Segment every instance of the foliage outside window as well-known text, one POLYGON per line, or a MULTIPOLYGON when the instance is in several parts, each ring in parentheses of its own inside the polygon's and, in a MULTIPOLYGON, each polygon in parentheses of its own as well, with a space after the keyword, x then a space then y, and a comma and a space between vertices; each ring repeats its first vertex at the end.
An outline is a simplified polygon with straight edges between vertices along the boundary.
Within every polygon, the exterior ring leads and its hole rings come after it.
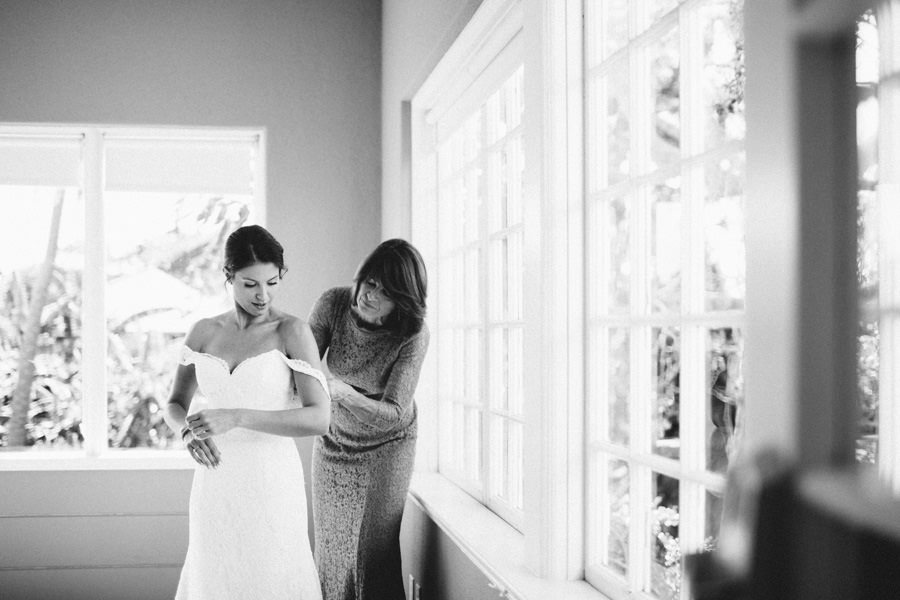
POLYGON ((717 541, 725 471, 739 437, 743 398, 742 372, 745 274, 743 224, 744 152, 742 3, 738 0, 670 1, 587 0, 585 6, 586 223, 585 227, 587 450, 587 579, 613 597, 645 594, 666 599, 687 597, 682 585, 682 555, 712 549, 717 541))
POLYGON ((879 352, 878 298, 879 288, 877 212, 878 158, 878 90, 879 68, 878 29, 874 11, 867 11, 857 22, 856 80, 858 101, 857 112, 857 134, 859 165, 857 270, 860 310, 857 369, 860 412, 860 423, 856 451, 857 462, 875 465, 878 444, 879 352))
POLYGON ((0 203, 7 218, 0 224, 0 333, 0 447, 5 449, 166 448, 181 446, 161 417, 177 359, 177 349, 191 323, 230 307, 220 267, 225 238, 234 228, 254 220, 261 193, 257 172, 263 168, 259 133, 199 131, 42 128, 36 133, 20 128, 0 129, 0 143, 12 139, 18 156, 34 156, 35 165, 23 159, 22 173, 39 175, 23 186, 17 173, 0 169, 0 203), (46 141, 66 134, 78 145, 63 170, 75 174, 70 186, 57 186, 42 180, 40 159, 47 160, 46 141), (105 396, 105 411, 97 404, 105 396))

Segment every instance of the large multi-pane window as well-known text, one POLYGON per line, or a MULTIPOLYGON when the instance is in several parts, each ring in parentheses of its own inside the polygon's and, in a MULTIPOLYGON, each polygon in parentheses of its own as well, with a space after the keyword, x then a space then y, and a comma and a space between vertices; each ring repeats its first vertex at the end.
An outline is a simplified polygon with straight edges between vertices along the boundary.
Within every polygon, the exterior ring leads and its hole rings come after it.
POLYGON ((739 442, 744 409, 743 360, 745 330, 743 5, 739 0, 587 0, 541 7, 545 32, 565 30, 566 43, 555 37, 539 52, 524 49, 524 65, 508 59, 515 43, 489 38, 510 29, 486 24, 518 3, 486 2, 473 19, 488 33, 462 32, 460 45, 478 58, 483 48, 495 48, 495 61, 472 66, 464 49, 450 49, 448 64, 440 64, 413 103, 413 238, 422 246, 438 284, 432 315, 436 332, 433 386, 437 400, 438 470, 530 536, 541 535, 535 547, 577 538, 584 551, 568 546, 564 559, 542 555, 543 566, 557 573, 579 573, 609 597, 684 598, 682 556, 716 547, 727 471, 739 442), (529 446, 551 450, 554 456, 538 465, 522 462, 523 430, 530 432, 529 446), (522 414, 547 415, 550 406, 567 416, 548 423, 526 422, 522 414), (565 519, 553 520, 552 507, 570 510, 565 519), (545 162, 523 170, 523 155, 545 162), (567 386, 553 370, 562 368, 572 380, 567 386), (479 73, 472 81, 457 82, 458 74, 479 73), (547 490, 549 482, 564 483, 566 490, 547 490), (533 77, 543 78, 541 85, 522 86, 533 77), (550 289, 550 279, 571 284, 550 289), (562 535, 546 525, 570 528, 562 535))
POLYGON ((613 594, 638 593, 666 599, 683 597, 681 556, 715 547, 724 486, 723 476, 733 452, 743 404, 741 368, 744 336, 744 267, 743 208, 744 154, 742 6, 740 0, 650 0, 638 1, 592 0, 585 2, 585 134, 586 432, 586 571, 589 581, 613 594))
POLYGON ((856 120, 858 164, 858 242, 857 268, 860 322, 857 371, 860 406, 860 427, 857 442, 857 461, 876 465, 884 480, 897 492, 900 488, 900 441, 897 437, 896 375, 898 358, 897 334, 900 297, 897 287, 897 265, 900 260, 900 249, 895 240, 900 221, 898 199, 900 192, 900 142, 896 124, 900 110, 900 1, 886 0, 859 17, 856 32, 856 75, 857 103, 856 120))
POLYGON ((523 336, 524 332, 523 285, 523 115, 524 103, 521 35, 513 31, 512 40, 497 54, 485 57, 480 69, 471 68, 468 79, 452 77, 442 82, 426 119, 417 130, 418 152, 415 158, 415 211, 430 216, 419 220, 412 239, 422 248, 436 283, 431 310, 436 353, 434 381, 437 398, 438 450, 438 470, 517 528, 522 528, 524 506, 523 485, 524 406, 523 336))
MULTIPOLYGON (((519 525, 523 508, 522 473, 523 418, 522 185, 523 162, 522 139, 522 66, 517 67, 468 115, 436 140, 438 238, 438 379, 441 419, 440 469, 513 523, 519 525)), ((435 131, 444 131, 441 122, 435 131)))
POLYGON ((860 429, 856 450, 857 461, 866 464, 875 464, 878 444, 879 341, 878 304, 878 239, 877 222, 878 146, 878 103, 879 57, 877 20, 874 11, 867 11, 859 20, 857 26, 856 81, 858 102, 857 116, 859 172, 858 209, 858 254, 857 265, 859 296, 860 328, 858 336, 858 381, 860 412, 860 429))
POLYGON ((111 127, 39 127, 7 126, 0 129, 0 206, 5 217, 0 223, 0 332, 0 445, 7 447, 82 449, 92 456, 111 448, 167 448, 180 443, 161 419, 178 353, 174 351, 193 321, 229 308, 221 270, 222 250, 227 233, 242 224, 262 219, 263 165, 261 131, 134 129, 111 127))

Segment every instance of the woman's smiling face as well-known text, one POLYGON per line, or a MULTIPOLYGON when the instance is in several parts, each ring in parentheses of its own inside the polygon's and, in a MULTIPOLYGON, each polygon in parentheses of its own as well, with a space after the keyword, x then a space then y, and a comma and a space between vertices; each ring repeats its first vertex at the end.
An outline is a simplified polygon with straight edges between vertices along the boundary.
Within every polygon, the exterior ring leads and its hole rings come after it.
POLYGON ((395 303, 385 292, 380 282, 376 279, 370 277, 359 283, 356 301, 356 308, 359 315, 366 321, 373 324, 379 325, 383 324, 384 320, 392 313, 395 307, 395 303))
POLYGON ((280 271, 277 266, 271 263, 256 263, 235 272, 232 282, 234 299, 236 304, 251 316, 260 316, 266 314, 270 307, 277 288, 281 281, 280 271))

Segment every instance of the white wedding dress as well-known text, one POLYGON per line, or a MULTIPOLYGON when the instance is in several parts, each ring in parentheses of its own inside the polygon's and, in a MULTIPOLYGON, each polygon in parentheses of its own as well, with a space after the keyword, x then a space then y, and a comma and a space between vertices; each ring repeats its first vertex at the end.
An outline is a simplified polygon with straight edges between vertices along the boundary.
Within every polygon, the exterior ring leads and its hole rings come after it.
MULTIPOLYGON (((302 464, 293 438, 271 435, 244 429, 234 429, 212 438, 221 453, 221 464, 213 470, 198 465, 194 473, 189 510, 189 544, 176 595, 176 600, 280 600, 321 600, 321 589, 308 538, 306 497, 302 464)), ((180 363, 195 366, 197 381, 211 408, 246 408, 264 410, 280 410, 301 406, 293 396, 291 370, 313 376, 328 390, 323 374, 304 361, 288 359, 280 350, 273 350, 247 358, 229 372, 227 363, 220 358, 183 347, 180 363)))

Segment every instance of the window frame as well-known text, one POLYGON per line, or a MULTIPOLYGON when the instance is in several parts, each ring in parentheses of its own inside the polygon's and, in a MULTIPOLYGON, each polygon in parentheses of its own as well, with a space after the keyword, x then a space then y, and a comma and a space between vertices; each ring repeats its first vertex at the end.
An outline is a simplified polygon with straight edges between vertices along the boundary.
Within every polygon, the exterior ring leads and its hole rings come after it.
POLYGON ((82 426, 85 442, 80 450, 15 451, 0 452, 0 471, 144 469, 192 469, 193 461, 178 450, 120 449, 108 447, 107 433, 109 425, 107 410, 106 373, 106 322, 104 301, 106 281, 106 254, 103 201, 104 185, 104 143, 108 140, 166 140, 192 142, 241 142, 254 144, 252 203, 255 221, 264 225, 266 216, 266 129, 261 127, 200 127, 64 124, 0 123, 0 134, 36 140, 61 137, 81 139, 81 162, 79 168, 80 191, 85 201, 84 230, 85 236, 82 319, 82 426))
MULTIPOLYGON (((879 3, 872 0, 850 0, 842 4, 823 0, 746 1, 744 15, 747 71, 767 74, 748 82, 745 149, 745 245, 747 250, 744 367, 747 407, 738 461, 774 452, 801 469, 842 466, 852 462, 856 421, 840 389, 854 384, 856 310, 846 312, 855 283, 855 219, 841 219, 848 197, 855 197, 854 136, 846 131, 855 104, 838 89, 854 90, 847 52, 812 65, 817 52, 801 51, 803 41, 841 38, 853 27, 857 15, 879 3), (822 245, 831 248, 826 257, 809 251, 822 245), (825 374, 813 389, 802 380, 825 374), (836 292, 826 283, 837 280, 844 284, 836 292), (820 245, 806 246, 814 237, 822 237, 820 245), (820 290, 803 289, 809 280, 820 290)), ((580 130, 578 60, 581 1, 543 2, 524 0, 526 49, 526 157, 530 179, 526 184, 526 279, 539 282, 540 292, 526 298, 526 316, 539 315, 543 321, 526 329, 526 373, 535 384, 525 401, 531 444, 526 450, 526 545, 528 565, 540 576, 578 579, 584 576, 580 554, 583 474, 581 418, 584 362, 580 322, 581 283, 571 274, 583 271, 578 217, 581 213, 580 139, 567 133, 580 130), (558 399, 565 393, 569 397, 552 408, 529 399, 535 396, 558 399)), ((433 217, 415 201, 420 190, 412 168, 412 226, 433 217)), ((425 384, 420 416, 436 431, 428 411, 433 387, 425 384)), ((430 442, 419 440, 428 457, 423 466, 434 471, 435 460, 430 442)), ((894 448, 893 466, 881 468, 900 471, 900 448, 894 448)), ((749 548, 735 546, 729 558, 745 556, 749 548)), ((412 123, 421 118, 414 99, 410 112, 412 123)), ((416 154, 416 129, 412 127, 412 155, 416 154)), ((498 3, 485 0, 479 11, 498 3)), ((880 429, 887 427, 882 411, 880 429)))
MULTIPOLYGON (((703 69, 702 49, 697 40, 696 12, 705 8, 705 0, 681 0, 656 22, 646 23, 646 5, 639 2, 629 14, 629 37, 621 47, 591 65, 584 86, 586 97, 604 98, 597 88, 625 52, 631 125, 630 172, 622 181, 606 184, 604 146, 590 147, 590 130, 586 130, 584 161, 600 165, 593 177, 599 177, 599 185, 585 187, 585 236, 604 238, 602 229, 591 233, 591 215, 613 197, 623 196, 631 207, 630 224, 631 287, 628 313, 617 315, 601 309, 607 302, 586 296, 585 355, 596 365, 604 360, 605 341, 592 351, 590 337, 617 329, 627 330, 630 350, 629 442, 623 445, 610 440, 586 440, 584 461, 587 466, 586 485, 600 486, 599 496, 587 490, 585 510, 587 514, 585 572, 586 580, 613 597, 652 598, 643 588, 653 565, 651 526, 654 475, 663 475, 678 482, 679 545, 683 556, 702 547, 706 532, 704 526, 707 493, 724 493, 725 477, 709 470, 706 460, 708 407, 707 368, 709 331, 726 326, 746 332, 744 309, 721 310, 708 307, 703 293, 705 233, 702 226, 706 199, 704 176, 712 161, 743 156, 743 143, 727 140, 709 148, 700 134, 704 116, 698 110, 697 88, 688 85, 703 69), (651 85, 641 70, 648 60, 648 49, 676 27, 678 34, 681 100, 679 115, 681 136, 678 157, 670 164, 652 168, 648 162, 651 133, 642 117, 648 113, 645 99, 652 97, 651 85), (680 295, 678 308, 662 312, 641 308, 653 294, 650 285, 651 266, 647 261, 652 233, 653 187, 675 176, 680 180, 680 295), (656 405, 656 395, 648 388, 647 379, 654 329, 675 327, 680 335, 680 449, 678 458, 665 458, 654 451, 653 416, 647 408, 656 405), (608 466, 612 459, 628 465, 629 527, 627 574, 623 576, 602 565, 602 556, 592 557, 591 548, 603 553, 609 499, 603 497, 608 466)), ((596 387, 586 382, 586 422, 607 432, 606 370, 601 370, 596 387)), ((603 296, 609 288, 604 265, 596 265, 594 278, 585 264, 584 280, 603 296)), ((575 250, 587 255, 591 246, 587 243, 575 250)), ((596 110, 603 111, 606 104, 597 104, 596 110)), ((589 24, 585 5, 585 28, 589 24)), ((586 54, 592 49, 585 43, 586 54)))
MULTIPOLYGON (((452 128, 465 127, 469 111, 475 110, 521 67, 522 37, 522 9, 520 0, 489 1, 478 11, 469 25, 411 102, 412 163, 413 213, 412 241, 420 248, 432 274, 431 297, 437 299, 442 297, 438 265, 446 260, 438 246, 438 218, 437 197, 440 184, 437 173, 442 145, 449 138, 442 125, 446 117, 452 128)), ((523 527, 523 514, 492 495, 490 458, 485 450, 492 444, 489 417, 496 412, 489 400, 489 380, 485 369, 480 367, 477 385, 479 396, 475 408, 480 416, 480 436, 479 485, 443 462, 449 458, 443 450, 451 444, 448 430, 436 426, 437 422, 447 418, 448 402, 455 407, 459 402, 438 399, 432 408, 437 445, 430 450, 432 457, 431 469, 442 472, 457 485, 482 502, 519 530, 523 527)), ((471 241, 454 245, 454 252, 462 257, 473 248, 478 250, 478 304, 483 307, 477 322, 456 330, 466 332, 473 327, 480 334, 479 353, 488 357, 491 331, 520 325, 528 319, 524 314, 514 322, 491 315, 485 300, 488 294, 487 279, 491 272, 489 247, 493 241, 523 227, 522 223, 495 231, 488 231, 487 205, 480 201, 477 233, 471 241)), ((445 315, 441 314, 440 302, 433 300, 429 326, 435 350, 423 370, 420 388, 438 390, 439 371, 437 357, 443 345, 445 315)), ((478 180, 479 199, 487 195, 486 181, 488 148, 481 148, 477 159, 483 168, 478 180)), ((485 127, 479 127, 482 142, 487 139, 485 127)), ((493 143, 500 143, 509 136, 508 132, 493 143)), ((518 422, 521 417, 509 416, 518 422)))
MULTIPOLYGON (((485 0, 410 103, 411 221, 412 238, 430 266, 436 264, 437 250, 434 237, 427 234, 436 218, 433 202, 424 202, 435 184, 418 169, 419 157, 427 152, 428 142, 422 131, 441 95, 435 81, 453 81, 459 73, 478 72, 519 28, 524 41, 525 165, 523 229, 524 280, 543 283, 530 285, 524 299, 525 439, 530 441, 524 447, 524 532, 511 536, 522 544, 522 554, 531 574, 570 582, 565 589, 592 598, 601 596, 583 581, 582 546, 583 500, 579 492, 583 476, 580 457, 583 401, 580 392, 582 373, 580 328, 580 281, 572 274, 580 270, 581 256, 568 250, 571 238, 579 236, 581 161, 569 161, 569 154, 579 155, 581 139, 566 134, 567 127, 580 128, 581 92, 565 83, 579 76, 580 60, 581 0, 541 3, 524 0, 485 0), (499 40, 487 41, 491 33, 499 34, 499 40)), ((430 441, 420 438, 419 470, 439 477, 437 455, 436 356, 430 352, 420 380, 420 415, 423 431, 436 432, 430 441)), ((433 492, 414 488, 414 496, 428 498, 433 492)), ((430 329, 437 331, 433 311, 429 311, 430 329)), ((501 521, 497 528, 510 527, 501 521)), ((441 292, 432 288, 433 298, 441 292)))

